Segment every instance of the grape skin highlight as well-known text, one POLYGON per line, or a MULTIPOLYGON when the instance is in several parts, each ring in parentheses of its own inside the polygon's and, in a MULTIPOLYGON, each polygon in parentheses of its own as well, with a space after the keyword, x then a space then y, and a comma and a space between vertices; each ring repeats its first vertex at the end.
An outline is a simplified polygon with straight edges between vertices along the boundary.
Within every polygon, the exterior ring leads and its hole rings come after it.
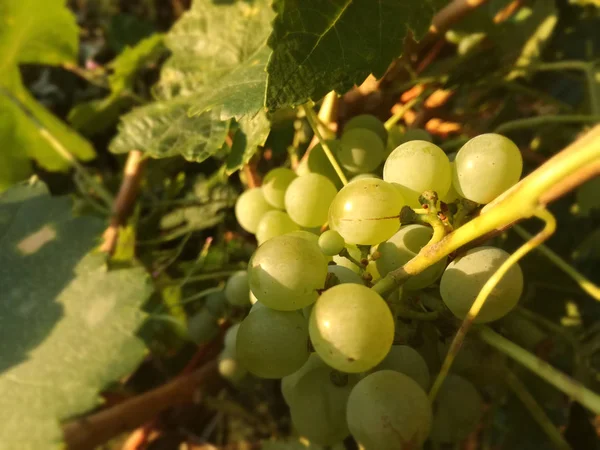
POLYGON ((354 173, 360 173, 369 172, 377 168, 381 163, 385 155, 385 148, 383 142, 375 133, 363 128, 354 128, 348 131, 345 131, 341 138, 341 148, 338 155, 340 164, 347 170, 354 173))
POLYGON ((259 245, 272 238, 273 237, 283 235, 300 229, 300 227, 294 222, 292 220, 286 212, 277 210, 266 212, 259 223, 256 233, 256 238, 259 245))
POLYGON ((468 141, 458 152, 456 156, 453 173, 453 185, 459 195, 472 201, 482 204, 488 203, 518 182, 521 175, 523 166, 522 157, 518 147, 509 139, 501 135, 493 133, 480 135, 468 141))
POLYGON ((395 183, 410 207, 420 208, 419 196, 426 190, 434 190, 440 198, 444 197, 450 189, 452 173, 449 160, 441 148, 430 142, 415 140, 399 145, 388 157, 383 168, 383 178, 387 183, 395 183))
POLYGON ((370 245, 378 244, 392 236, 399 229, 399 213, 405 203, 401 194, 394 186, 381 180, 370 178, 354 181, 343 188, 336 196, 331 205, 329 212, 329 224, 330 228, 340 233, 346 243, 370 245))
POLYGON ((327 221, 327 217, 329 206, 337 194, 337 190, 332 182, 325 176, 313 173, 310 173, 294 179, 289 186, 285 194, 285 205, 287 212, 293 221, 299 225, 310 228, 321 226, 327 221))
POLYGON ((259 301, 270 308, 285 311, 300 309, 315 302, 318 296, 317 290, 324 288, 327 272, 327 262, 317 244, 301 237, 286 235, 272 238, 259 247, 251 258, 248 271, 251 290, 259 301))
POLYGON ((274 208, 265 200, 263 192, 261 188, 254 188, 244 191, 238 198, 235 205, 235 216, 240 226, 246 231, 253 234, 256 233, 259 223, 264 214, 274 208))
POLYGON ((266 201, 275 208, 284 209, 285 205, 284 201, 285 197, 285 192, 290 184, 297 176, 293 170, 285 168, 275 168, 268 172, 263 179, 263 182, 261 187, 266 201))
POLYGON ((309 332, 313 346, 321 358, 330 366, 340 371, 354 373, 370 370, 384 359, 392 345, 394 334, 394 320, 387 304, 376 292, 362 285, 348 283, 335 286, 324 292, 313 307, 309 322, 309 332))

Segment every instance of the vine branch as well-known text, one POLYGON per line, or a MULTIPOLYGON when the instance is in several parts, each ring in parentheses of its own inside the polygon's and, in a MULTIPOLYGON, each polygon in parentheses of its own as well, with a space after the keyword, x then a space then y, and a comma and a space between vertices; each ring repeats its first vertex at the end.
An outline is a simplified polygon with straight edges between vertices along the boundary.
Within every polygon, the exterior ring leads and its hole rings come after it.
POLYGON ((484 208, 481 214, 446 236, 437 243, 425 246, 417 255, 402 267, 391 272, 380 280, 372 289, 384 296, 392 291, 409 277, 417 274, 459 248, 480 237, 534 215, 539 209, 543 195, 555 185, 587 165, 594 163, 600 159, 600 124, 552 158, 484 208))
POLYGON ((431 403, 434 400, 445 379, 449 372, 455 357, 458 353, 467 334, 489 296, 505 274, 525 255, 550 237, 554 232, 556 228, 556 220, 547 210, 543 209, 536 213, 536 216, 545 222, 545 226, 537 235, 532 237, 511 255, 495 272, 486 282, 480 291, 467 314, 455 336, 451 344, 438 375, 430 391, 429 396, 431 403))

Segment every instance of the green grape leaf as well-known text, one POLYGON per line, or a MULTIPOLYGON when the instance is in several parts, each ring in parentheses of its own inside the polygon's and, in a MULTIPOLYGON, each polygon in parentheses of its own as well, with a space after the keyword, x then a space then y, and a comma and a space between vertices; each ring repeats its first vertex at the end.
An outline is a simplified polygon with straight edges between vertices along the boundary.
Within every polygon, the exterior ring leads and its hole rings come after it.
POLYGON ((226 173, 230 174, 238 170, 251 159, 259 146, 263 145, 270 131, 270 124, 265 112, 261 112, 253 117, 245 117, 240 120, 238 128, 234 136, 231 151, 226 160, 226 173))
POLYGON ((266 46, 261 48, 254 54, 228 74, 219 80, 205 93, 198 96, 198 100, 190 110, 190 114, 200 114, 216 106, 221 106, 221 118, 226 119, 233 117, 239 121, 241 117, 247 114, 255 114, 263 108, 264 96, 267 76, 265 70, 266 65, 270 55, 270 50, 266 46))
POLYGON ((142 40, 133 47, 126 47, 108 66, 113 72, 108 77, 111 93, 103 99, 96 99, 80 103, 74 106, 69 113, 68 119, 75 129, 90 135, 96 134, 104 131, 111 126, 116 123, 121 113, 133 104, 133 99, 127 95, 129 91, 133 91, 134 83, 141 70, 157 60, 166 50, 164 43, 164 34, 155 34, 142 40))
MULTIPOLYGON (((122 153, 137 148, 157 158, 180 154, 189 161, 201 162, 222 149, 233 117, 243 127, 246 145, 238 151, 242 154, 253 154, 258 146, 263 144, 269 129, 266 116, 262 113, 266 80, 265 66, 270 52, 264 45, 273 13, 268 0, 216 3, 209 0, 195 0, 191 8, 166 36, 165 41, 172 55, 163 68, 156 92, 164 101, 137 109, 123 118, 119 134, 110 147, 111 152, 122 153)), ((242 146, 239 138, 237 148, 242 146)))
POLYGON ((113 93, 132 89, 137 73, 149 63, 157 60, 165 51, 163 34, 155 34, 142 40, 133 47, 126 47, 108 66, 114 71, 108 78, 113 93))
POLYGON ((270 24, 274 16, 269 0, 259 0, 224 2, 214 2, 210 0, 194 0, 191 7, 173 27, 166 37, 166 44, 173 54, 163 67, 157 91, 164 99, 179 95, 189 95, 197 93, 204 87, 237 67, 252 56, 264 43, 270 31, 270 24))
POLYGON ((35 124, 24 110, 30 113, 61 143, 75 156, 83 160, 94 159, 95 153, 89 142, 71 130, 61 121, 35 100, 23 85, 18 68, 19 64, 42 64, 57 65, 75 60, 78 48, 78 29, 72 14, 65 6, 65 0, 31 0, 0 2, 0 53, 2 57, 0 61, 0 140, 3 144, 2 167, 0 171, 0 191, 29 175, 30 169, 29 158, 35 159, 43 168, 53 171, 67 170, 71 165, 58 154, 40 134, 35 124), (33 14, 32 12, 43 10, 43 14, 33 14))
POLYGON ((60 422, 95 408, 100 402, 98 392, 132 371, 145 355, 145 345, 135 334, 146 318, 140 309, 153 291, 145 270, 139 267, 107 270, 104 255, 91 253, 104 227, 103 221, 90 217, 73 217, 71 201, 65 197, 50 197, 43 187, 18 185, 0 196, 0 282, 2 289, 0 300, 0 391, 3 406, 0 410, 0 449, 16 449, 61 448, 62 435, 60 422))
POLYGON ((280 0, 276 5, 277 15, 267 44, 274 50, 268 65, 268 77, 266 99, 266 106, 271 110, 286 106, 295 106, 311 99, 318 100, 331 90, 341 93, 360 83, 371 73, 378 77, 383 74, 393 59, 401 55, 405 37, 410 30, 418 41, 427 31, 435 12, 447 2, 443 0, 382 0, 375 2, 368 0, 280 0))
POLYGON ((179 155, 190 161, 201 162, 217 152, 222 146, 229 129, 229 120, 222 121, 219 108, 191 117, 187 113, 190 107, 190 98, 180 98, 166 101, 153 103, 136 109, 123 117, 117 137, 110 143, 110 151, 114 153, 126 153, 134 149, 140 150, 155 158, 161 158, 179 155))

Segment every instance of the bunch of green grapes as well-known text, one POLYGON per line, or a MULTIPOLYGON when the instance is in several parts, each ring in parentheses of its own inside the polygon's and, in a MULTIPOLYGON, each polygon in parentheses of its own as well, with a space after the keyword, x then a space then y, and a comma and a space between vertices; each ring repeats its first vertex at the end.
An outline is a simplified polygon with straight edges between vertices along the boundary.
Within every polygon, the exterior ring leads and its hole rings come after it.
MULTIPOLYGON (((234 273, 225 284, 220 303, 209 297, 203 310, 220 314, 229 311, 248 314, 228 331, 219 361, 220 374, 235 383, 247 376, 281 380, 282 395, 289 408, 293 430, 315 444, 331 447, 351 435, 367 450, 420 448, 428 438, 443 443, 463 440, 481 420, 481 398, 470 382, 453 374, 447 377, 432 408, 425 393, 431 383, 430 373, 439 370, 438 337, 447 333, 447 327, 437 332, 438 320, 427 323, 433 331, 433 359, 422 344, 420 314, 446 309, 459 318, 464 318, 484 285, 509 255, 501 249, 482 246, 438 261, 421 272, 404 280, 401 288, 383 297, 371 287, 382 277, 389 281, 412 259, 426 250, 434 237, 430 207, 449 230, 468 220, 468 216, 454 222, 452 214, 464 205, 486 204, 517 183, 523 169, 519 151, 510 139, 492 133, 471 139, 450 159, 424 130, 402 130, 394 125, 391 134, 375 116, 361 115, 347 121, 338 138, 324 142, 341 165, 342 178, 320 143, 308 151, 295 171, 279 167, 265 174, 263 186, 247 190, 238 199, 234 212, 242 229, 255 235, 259 245, 250 259, 247 270, 234 273), (340 182, 344 177, 352 179, 345 186, 340 182), (400 223, 408 217, 413 223, 400 223)), ((511 268, 488 297, 476 321, 489 322, 504 316, 516 305, 522 293, 523 277, 517 264, 511 268)), ((439 314, 439 321, 447 320, 450 314, 439 314)))

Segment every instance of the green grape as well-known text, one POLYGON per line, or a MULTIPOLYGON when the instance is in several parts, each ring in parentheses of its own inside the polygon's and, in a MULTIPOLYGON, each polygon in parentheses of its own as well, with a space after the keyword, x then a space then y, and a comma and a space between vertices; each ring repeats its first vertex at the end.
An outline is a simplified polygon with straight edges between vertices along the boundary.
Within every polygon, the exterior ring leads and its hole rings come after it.
MULTIPOLYGON (((385 242, 378 245, 377 250, 381 256, 375 261, 378 271, 384 276, 390 272, 401 267, 413 258, 430 240, 433 234, 433 230, 429 227, 422 225, 413 224, 402 226, 398 232, 385 242)), ((446 262, 446 258, 443 259, 430 266, 420 273, 409 278, 403 285, 407 290, 418 290, 430 285, 438 279, 442 274, 444 270, 446 262)))
POLYGON ((286 192, 285 197, 285 203, 286 209, 289 215, 294 222, 304 227, 315 227, 323 225, 327 220, 327 214, 330 205, 337 193, 337 190, 332 182, 322 175, 311 173, 297 178, 291 183, 286 192))
POLYGON ((318 242, 319 246, 325 255, 329 256, 333 256, 339 254, 345 246, 345 242, 341 235, 337 232, 333 230, 327 230, 319 237, 318 242))
POLYGON ((318 242, 319 236, 311 232, 303 230, 296 230, 298 231, 293 231, 285 234, 288 236, 293 236, 301 238, 307 240, 312 243, 318 245, 318 242))
POLYGON ((256 233, 256 238, 259 245, 272 238, 273 237, 282 235, 294 231, 301 229, 289 216, 286 212, 277 210, 274 211, 270 211, 265 214, 264 215, 259 223, 256 233))
POLYGON ((226 379, 235 384, 239 383, 247 374, 247 370, 241 365, 235 356, 235 353, 226 348, 218 357, 218 370, 221 376, 226 379))
POLYGON ((300 314, 293 312, 278 311, 268 308, 261 308, 252 312, 242 321, 237 333, 236 348, 236 357, 245 368, 255 375, 264 378, 281 378, 294 372, 301 368, 308 358, 308 333, 306 320, 300 314))
POLYGON ((449 374, 445 379, 437 395, 434 405, 434 415, 430 438, 434 441, 448 443, 460 442, 466 438, 474 431, 482 416, 483 409, 483 402, 476 388, 467 380, 457 375, 449 374))
POLYGON ((356 373, 369 370, 382 361, 391 347, 394 335, 394 320, 387 304, 376 292, 362 285, 349 283, 335 286, 324 292, 314 306, 309 322, 309 330, 312 344, 318 354, 328 365, 343 372, 356 373))
POLYGON ((336 276, 339 281, 339 284, 351 283, 356 284, 364 285, 362 278, 355 272, 348 268, 343 266, 337 265, 329 265, 327 271, 336 276))
POLYGON ((264 214, 274 208, 265 199, 261 188, 253 188, 245 191, 238 197, 235 206, 235 217, 241 227, 246 231, 253 234, 256 233, 259 223, 264 214))
POLYGON ((315 302, 318 296, 317 289, 323 289, 327 274, 327 263, 323 254, 317 245, 304 238, 288 235, 284 235, 270 239, 258 248, 250 260, 248 270, 251 290, 260 302, 273 309, 285 311, 296 310, 315 302))
POLYGON ((378 179, 382 179, 379 176, 372 173, 362 173, 352 177, 349 181, 350 183, 357 180, 373 178, 378 179))
MULTIPOLYGON (((347 258, 339 255, 333 256, 333 261, 339 266, 345 267, 356 273, 360 273, 360 269, 357 265, 347 258)), ((346 247, 350 256, 359 261, 362 259, 361 252, 357 246, 353 244, 347 244, 346 247)))
MULTIPOLYGON (((459 199, 460 197, 454 186, 454 184, 451 184, 450 188, 446 194, 445 195, 440 197, 439 200, 447 204, 449 204, 459 199)), ((454 161, 450 159, 451 170, 454 174, 454 161)))
POLYGON ((224 348, 231 352, 231 354, 235 356, 236 352, 236 345, 237 335, 240 325, 241 324, 237 323, 228 328, 224 336, 224 348))
POLYGON ((347 122, 344 127, 343 130, 344 133, 353 129, 366 129, 376 134, 383 143, 387 142, 388 136, 388 132, 385 127, 384 123, 375 116, 368 114, 363 114, 354 117, 347 122))
POLYGON ((431 142, 433 140, 431 136, 427 131, 420 129, 405 129, 399 126, 395 126, 390 130, 388 134, 387 153, 390 153, 396 148, 400 145, 406 142, 417 140, 431 142))
POLYGON ((240 270, 231 275, 227 281, 224 292, 225 297, 230 304, 236 306, 247 306, 250 304, 249 297, 249 285, 248 272, 245 270, 240 270))
POLYGON ((402 143, 417 140, 423 141, 432 142, 432 136, 425 130, 421 129, 409 128, 404 132, 403 139, 402 143))
POLYGON ((293 373, 282 378, 281 383, 281 390, 285 401, 288 406, 293 402, 295 393, 295 387, 302 377, 311 371, 318 368, 329 368, 316 353, 311 353, 302 367, 293 373))
POLYGON ((345 385, 338 386, 331 381, 332 369, 328 367, 317 367, 302 376, 295 385, 293 395, 289 404, 292 422, 299 434, 313 443, 323 445, 332 445, 344 439, 349 433, 345 415, 348 398, 352 389, 358 380, 357 375, 342 375, 345 385))
POLYGON ((364 128, 354 128, 343 133, 340 140, 341 146, 338 156, 340 164, 347 170, 354 173, 370 172, 378 167, 385 157, 385 149, 383 141, 379 138, 377 134, 364 128))
POLYGON ((293 170, 286 168, 275 168, 268 172, 263 179, 262 188, 265 200, 275 208, 284 209, 285 205, 284 203, 285 193, 289 185, 297 176, 293 170))
POLYGON ((523 166, 522 157, 518 147, 509 139, 498 134, 491 133, 478 136, 468 141, 457 153, 453 174, 453 184, 459 195, 472 201, 482 204, 488 203, 518 182, 521 175, 523 166))
POLYGON ((409 206, 419 208, 420 204, 418 198, 425 190, 434 190, 440 198, 446 195, 450 187, 452 174, 449 161, 443 150, 434 144, 423 140, 413 140, 400 145, 388 157, 383 168, 383 177, 385 181, 396 185, 406 200, 409 206))
MULTIPOLYGON (((322 145, 319 143, 309 151, 309 156, 305 159, 306 163, 306 167, 303 169, 310 173, 314 173, 322 175, 329 179, 336 187, 336 189, 340 189, 343 185, 338 175, 324 151, 322 145)), ((325 140, 329 148, 334 155, 339 155, 341 148, 341 143, 337 140, 325 140)), ((298 171, 298 175, 302 175, 301 171, 298 171)))
POLYGON ((399 228, 399 213, 405 203, 401 194, 393 185, 377 179, 363 179, 351 183, 346 186, 338 193, 333 201, 329 210, 329 225, 331 229, 338 231, 347 243, 369 245, 374 245, 386 240, 394 234, 399 228))
POLYGON ((205 308, 202 308, 195 314, 188 319, 187 327, 188 335, 192 341, 199 345, 209 341, 217 335, 219 328, 216 318, 205 308))
POLYGON ((226 305, 226 300, 225 295, 223 291, 219 291, 206 296, 205 306, 212 315, 218 318, 222 317, 225 311, 226 305))
POLYGON ((257 310, 264 308, 269 308, 262 303, 258 301, 256 301, 252 306, 250 309, 249 313, 251 313, 257 310))
POLYGON ((349 396, 347 407, 347 423, 352 436, 367 450, 404 450, 420 448, 427 438, 431 427, 432 417, 431 407, 427 395, 418 383, 411 378, 399 372, 388 370, 383 370, 367 376, 356 385, 349 396))
POLYGON ((425 390, 429 389, 430 378, 429 369, 424 359, 416 350, 409 346, 405 345, 394 345, 385 358, 379 365, 375 367, 374 371, 387 370, 393 370, 405 374, 415 381, 425 390))
MULTIPOLYGON (((446 305, 454 315, 461 319, 465 318, 481 289, 487 281, 510 255, 502 249, 486 246, 472 249, 450 263, 442 275, 440 286, 440 293, 443 300, 446 305)), ((493 321, 502 317, 512 310, 518 302, 523 289, 523 276, 519 265, 515 263, 502 278, 488 297, 474 322, 481 323, 493 321)))

